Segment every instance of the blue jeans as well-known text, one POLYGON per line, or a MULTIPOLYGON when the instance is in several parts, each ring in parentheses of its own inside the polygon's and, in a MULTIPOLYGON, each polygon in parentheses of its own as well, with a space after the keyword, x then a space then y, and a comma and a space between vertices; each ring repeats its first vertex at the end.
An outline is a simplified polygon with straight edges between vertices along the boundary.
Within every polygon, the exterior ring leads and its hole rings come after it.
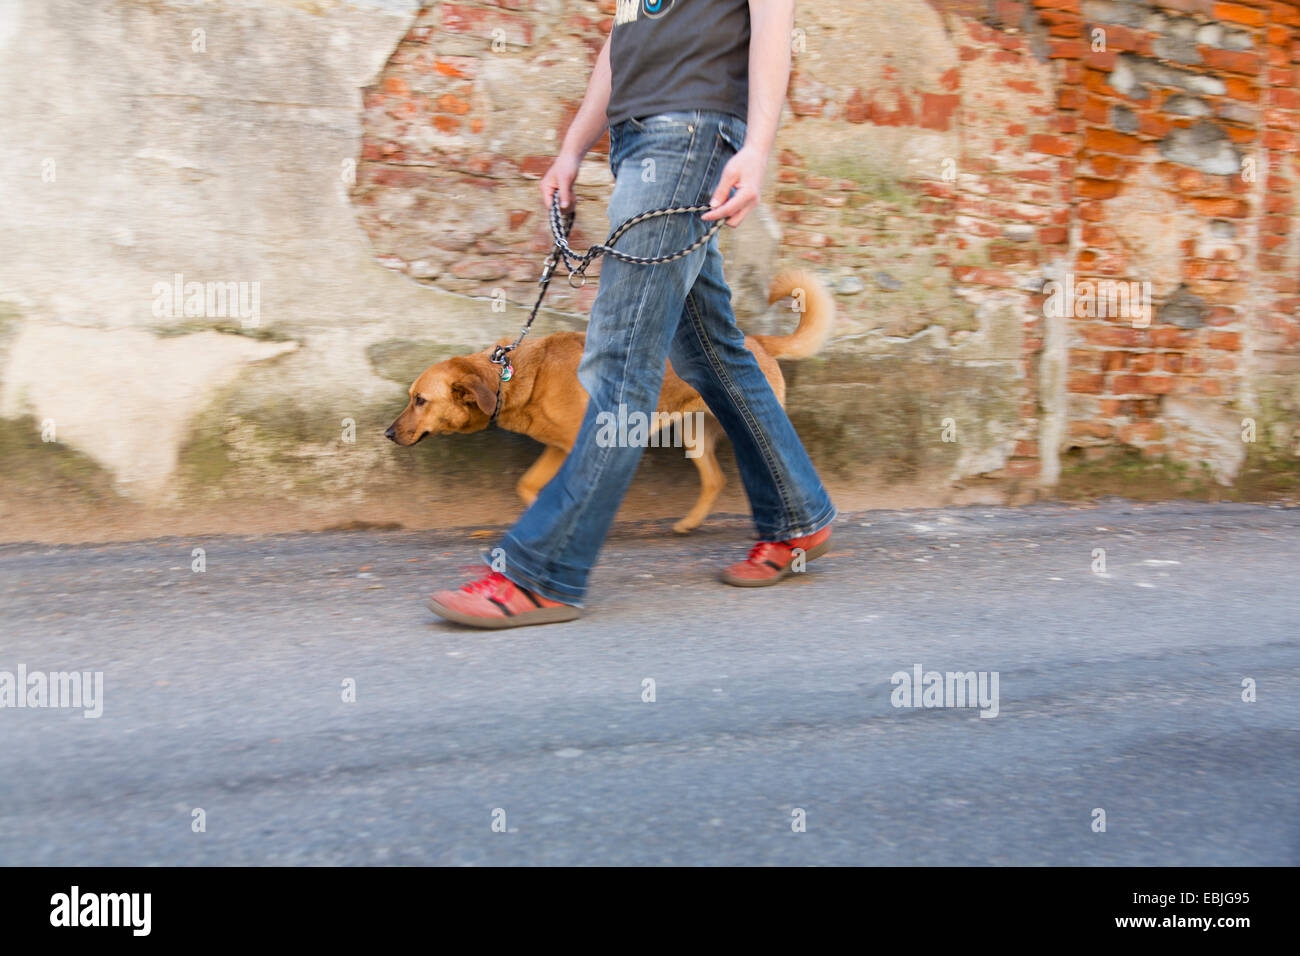
MULTIPOLYGON (((605 256, 577 376, 589 397, 582 428, 564 464, 502 541, 505 577, 553 600, 581 606, 590 570, 641 459, 643 447, 598 441, 599 422, 618 419, 620 403, 631 413, 654 414, 668 358, 677 374, 698 391, 731 440, 760 540, 774 541, 810 534, 830 524, 837 513, 794 429, 736 325, 716 236, 706 245, 673 262, 654 265, 630 264, 605 256)), ((611 229, 629 217, 659 207, 707 204, 724 165, 743 143, 746 123, 723 112, 699 110, 658 114, 615 124, 610 131, 610 163, 616 182, 607 212, 611 229)), ((620 250, 645 257, 679 251, 700 237, 710 226, 693 213, 658 217, 632 227, 616 244, 620 250)))

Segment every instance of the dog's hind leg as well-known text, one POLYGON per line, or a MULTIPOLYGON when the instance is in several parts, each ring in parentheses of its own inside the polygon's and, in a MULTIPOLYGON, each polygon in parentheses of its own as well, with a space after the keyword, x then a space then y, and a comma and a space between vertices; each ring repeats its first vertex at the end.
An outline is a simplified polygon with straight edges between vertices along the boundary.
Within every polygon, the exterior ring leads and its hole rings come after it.
POLYGON ((518 481, 516 487, 517 492, 527 507, 533 503, 542 489, 558 472, 568 454, 564 449, 548 446, 539 458, 518 481))
POLYGON ((701 489, 699 497, 690 512, 672 527, 677 534, 686 534, 696 529, 709 514, 718 495, 727 481, 715 454, 716 443, 723 433, 722 427, 712 415, 704 414, 702 426, 694 437, 693 443, 686 448, 694 455, 693 459, 699 471, 701 489))

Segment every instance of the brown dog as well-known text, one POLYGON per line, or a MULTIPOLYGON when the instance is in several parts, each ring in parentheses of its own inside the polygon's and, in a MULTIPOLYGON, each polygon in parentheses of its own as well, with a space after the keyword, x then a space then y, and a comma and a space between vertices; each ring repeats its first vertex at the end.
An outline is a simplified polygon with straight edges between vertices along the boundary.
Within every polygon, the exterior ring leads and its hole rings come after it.
MULTIPOLYGON (((526 504, 531 504, 545 484, 557 473, 575 440, 586 411, 587 395, 576 377, 585 342, 584 333, 563 332, 524 342, 509 357, 515 370, 511 381, 501 384, 497 425, 545 444, 546 450, 518 481, 517 492, 526 504)), ((486 428, 496 407, 499 368, 488 361, 492 348, 479 353, 449 359, 428 367, 410 387, 408 405, 384 434, 400 446, 412 446, 429 434, 470 433, 486 428)), ((769 285, 769 304, 792 294, 803 307, 797 329, 787 336, 753 335, 744 339, 783 406, 786 384, 776 358, 806 358, 816 353, 829 337, 835 309, 831 296, 816 277, 803 269, 789 269, 778 274, 769 285)), ((726 481, 715 454, 716 440, 725 433, 696 391, 675 374, 669 362, 657 409, 668 415, 702 412, 703 428, 683 431, 686 454, 694 460, 700 473, 701 493, 692 510, 674 525, 674 531, 685 534, 701 525, 726 481)))

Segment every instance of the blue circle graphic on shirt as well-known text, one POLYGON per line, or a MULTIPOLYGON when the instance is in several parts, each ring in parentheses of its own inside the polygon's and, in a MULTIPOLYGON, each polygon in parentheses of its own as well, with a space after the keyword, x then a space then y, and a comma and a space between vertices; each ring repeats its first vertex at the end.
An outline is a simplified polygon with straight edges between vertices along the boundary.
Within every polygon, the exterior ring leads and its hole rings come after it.
POLYGON ((677 0, 642 0, 642 13, 648 18, 657 18, 662 16, 670 10, 671 10, 677 0))

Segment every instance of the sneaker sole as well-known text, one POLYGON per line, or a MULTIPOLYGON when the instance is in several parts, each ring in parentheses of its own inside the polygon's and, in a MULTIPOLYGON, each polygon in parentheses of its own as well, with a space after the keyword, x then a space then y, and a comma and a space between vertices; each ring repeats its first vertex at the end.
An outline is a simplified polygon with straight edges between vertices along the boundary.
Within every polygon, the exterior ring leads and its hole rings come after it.
POLYGON ((522 626, 555 623, 574 620, 581 616, 582 610, 574 606, 545 607, 499 618, 470 615, 444 606, 431 598, 427 603, 427 607, 436 614, 445 619, 459 624, 482 629, 504 629, 522 626))
MULTIPOLYGON (((730 585, 740 587, 764 587, 774 585, 794 573, 791 569, 793 562, 784 568, 776 572, 770 578, 756 579, 734 577, 725 570, 721 573, 721 580, 730 585)), ((806 551, 804 556, 806 561, 810 561, 825 554, 830 548, 830 536, 827 539, 806 551)))

